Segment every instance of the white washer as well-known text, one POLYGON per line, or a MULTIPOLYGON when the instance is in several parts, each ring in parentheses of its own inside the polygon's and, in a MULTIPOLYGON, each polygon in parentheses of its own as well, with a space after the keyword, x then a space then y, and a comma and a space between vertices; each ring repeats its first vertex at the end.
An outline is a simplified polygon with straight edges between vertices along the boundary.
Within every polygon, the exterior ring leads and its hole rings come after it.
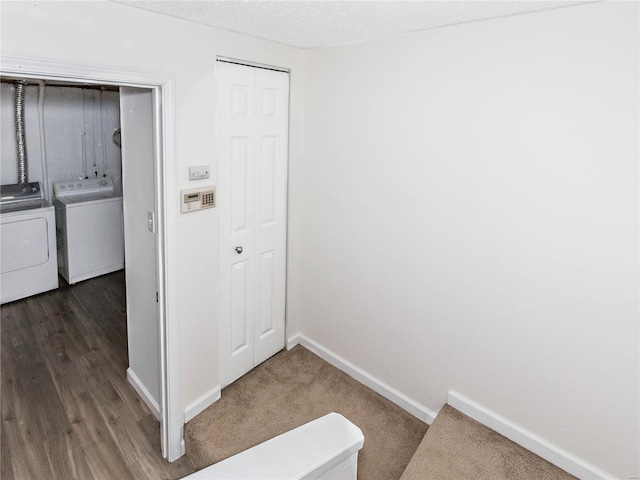
POLYGON ((59 272, 70 285, 75 283, 124 268, 123 196, 115 191, 111 178, 96 178, 75 181, 54 183, 54 201, 57 229, 58 261, 59 272))
POLYGON ((41 198, 40 185, 36 182, 31 184, 9 185, 1 185, 0 214, 0 295, 2 304, 54 289, 58 287, 54 207, 41 198))

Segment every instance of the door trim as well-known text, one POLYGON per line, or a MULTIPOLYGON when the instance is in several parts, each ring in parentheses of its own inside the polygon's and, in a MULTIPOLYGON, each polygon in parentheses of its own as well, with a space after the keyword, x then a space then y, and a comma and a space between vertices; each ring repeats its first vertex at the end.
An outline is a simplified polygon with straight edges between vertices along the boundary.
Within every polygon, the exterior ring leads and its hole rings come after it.
POLYGON ((277 71, 289 74, 291 70, 288 68, 276 66, 255 62, 228 57, 216 55, 216 61, 235 64, 245 66, 264 69, 277 71))
POLYGON ((161 436, 162 456, 172 463, 185 453, 182 410, 181 406, 179 356, 178 292, 177 277, 178 262, 177 255, 177 225, 178 215, 176 202, 167 201, 177 196, 175 172, 171 166, 175 164, 174 118, 174 76, 170 74, 119 69, 97 65, 59 62, 36 58, 2 54, 0 58, 0 75, 21 78, 52 80, 148 88, 154 91, 155 145, 155 180, 157 219, 157 252, 159 332, 161 406, 161 436))

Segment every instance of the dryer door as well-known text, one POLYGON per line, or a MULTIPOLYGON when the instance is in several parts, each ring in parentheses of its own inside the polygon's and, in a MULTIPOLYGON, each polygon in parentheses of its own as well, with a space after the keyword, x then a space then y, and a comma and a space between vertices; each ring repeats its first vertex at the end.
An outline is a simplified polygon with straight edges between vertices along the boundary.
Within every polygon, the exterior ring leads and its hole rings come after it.
POLYGON ((0 269, 2 274, 28 268, 46 263, 49 259, 48 222, 44 217, 26 218, 18 218, 13 221, 1 223, 0 230, 0 236, 2 240, 0 244, 0 269))

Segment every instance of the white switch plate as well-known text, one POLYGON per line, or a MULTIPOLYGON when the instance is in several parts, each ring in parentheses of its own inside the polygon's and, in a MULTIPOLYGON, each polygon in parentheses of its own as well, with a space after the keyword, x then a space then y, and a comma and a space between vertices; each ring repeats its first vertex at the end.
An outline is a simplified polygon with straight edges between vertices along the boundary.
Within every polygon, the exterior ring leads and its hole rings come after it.
POLYGON ((208 165, 198 166, 189 167, 189 180, 193 180, 208 179, 210 176, 210 169, 208 165))

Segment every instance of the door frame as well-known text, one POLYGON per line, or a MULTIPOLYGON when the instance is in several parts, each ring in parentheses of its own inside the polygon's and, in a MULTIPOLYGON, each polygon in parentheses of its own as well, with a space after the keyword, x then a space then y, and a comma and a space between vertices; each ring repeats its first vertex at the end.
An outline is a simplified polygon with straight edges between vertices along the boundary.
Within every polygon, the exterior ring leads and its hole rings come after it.
POLYGON ((160 381, 161 447, 163 457, 172 462, 185 454, 182 406, 180 391, 178 301, 177 269, 178 265, 177 252, 177 204, 167 199, 177 198, 175 169, 174 119, 174 76, 170 74, 129 70, 82 63, 65 63, 30 57, 4 55, 0 56, 0 75, 18 78, 65 81, 80 83, 136 87, 152 89, 154 98, 154 126, 156 231, 159 341, 160 363, 160 381))

